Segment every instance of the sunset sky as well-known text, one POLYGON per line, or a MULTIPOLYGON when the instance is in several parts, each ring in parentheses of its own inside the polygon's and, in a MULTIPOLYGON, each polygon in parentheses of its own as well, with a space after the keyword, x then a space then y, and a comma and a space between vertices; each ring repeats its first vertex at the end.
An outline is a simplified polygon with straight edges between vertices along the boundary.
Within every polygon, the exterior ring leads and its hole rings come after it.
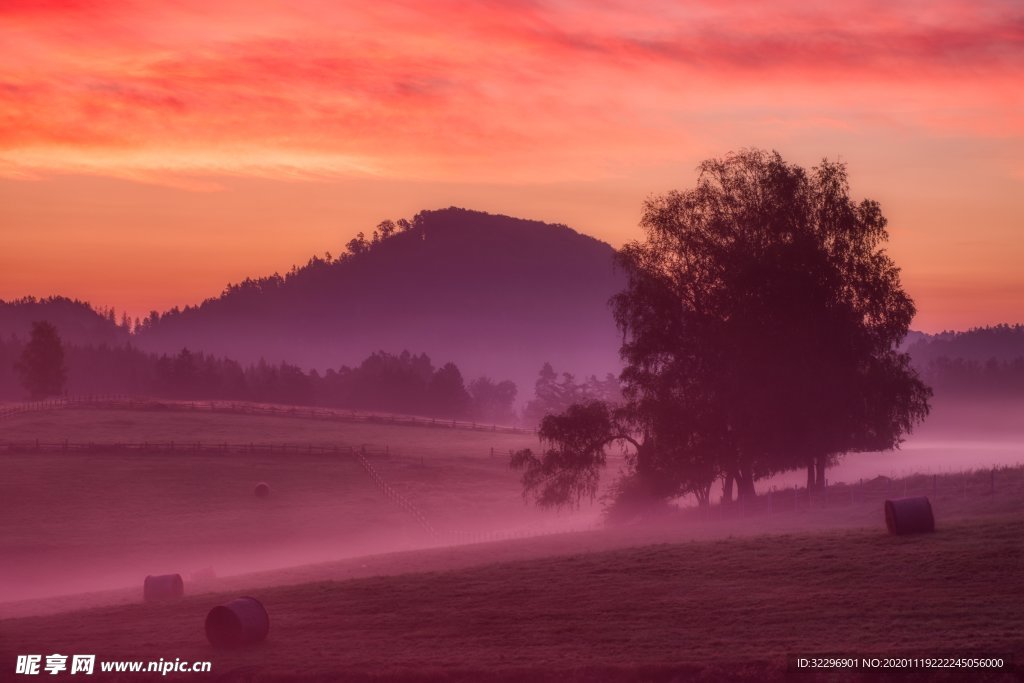
POLYGON ((849 0, 824 10, 825 3, 756 1, 620 2, 615 0, 370 2, 235 0, 116 1, 2 0, 0 4, 0 298, 62 294, 139 315, 216 296, 228 282, 284 270, 314 254, 337 253, 358 230, 369 232, 377 222, 451 205, 566 224, 617 246, 640 235, 638 220, 645 196, 692 185, 699 161, 750 146, 778 149, 787 160, 810 166, 825 156, 847 161, 854 196, 878 199, 890 221, 890 252, 904 270, 904 283, 920 309, 914 328, 929 331, 1024 319, 1024 6, 1019 2, 849 0))

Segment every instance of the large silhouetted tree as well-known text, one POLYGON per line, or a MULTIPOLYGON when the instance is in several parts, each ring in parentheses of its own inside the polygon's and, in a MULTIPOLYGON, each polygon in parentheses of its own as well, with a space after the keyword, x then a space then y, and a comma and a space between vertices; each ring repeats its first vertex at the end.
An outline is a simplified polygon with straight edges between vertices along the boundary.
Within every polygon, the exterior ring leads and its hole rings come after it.
POLYGON ((23 385, 28 392, 31 399, 38 400, 62 393, 66 382, 66 372, 63 346, 55 326, 45 320, 32 323, 31 336, 15 366, 21 377, 23 385))
MULTIPOLYGON (((625 245, 617 257, 628 275, 627 288, 612 300, 615 319, 625 338, 620 353, 626 365, 621 377, 627 404, 614 415, 619 428, 594 430, 594 437, 613 441, 628 433, 637 445, 631 474, 640 489, 665 498, 692 491, 705 503, 712 483, 718 477, 736 485, 741 497, 752 495, 756 478, 807 466, 815 485, 824 477, 824 467, 843 452, 892 449, 927 414, 930 392, 898 349, 916 310, 901 286, 898 269, 885 252, 886 222, 876 202, 850 200, 845 165, 826 161, 809 171, 787 163, 776 153, 750 150, 701 163, 697 187, 652 198, 646 204, 642 220, 647 239, 625 245)), ((586 448, 543 471, 549 481, 571 476, 574 467, 582 481, 590 481, 595 448, 589 441, 586 448)), ((542 460, 521 455, 512 463, 524 468, 524 493, 538 493, 542 460)), ((549 504, 578 504, 580 487, 563 486, 539 498, 549 504)), ((579 447, 555 435, 555 452, 579 447)))

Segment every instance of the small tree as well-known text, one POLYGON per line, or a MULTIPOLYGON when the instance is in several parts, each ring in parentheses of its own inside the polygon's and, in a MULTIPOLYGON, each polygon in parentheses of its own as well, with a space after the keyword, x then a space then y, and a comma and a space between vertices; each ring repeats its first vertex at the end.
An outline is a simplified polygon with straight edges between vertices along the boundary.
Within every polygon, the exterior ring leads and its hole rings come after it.
POLYGON ((358 232, 356 237, 350 240, 346 245, 346 250, 349 255, 356 256, 366 253, 370 250, 371 242, 367 241, 363 232, 358 232))
POLYGON ((510 420, 513 416, 513 408, 517 391, 516 385, 508 379, 497 383, 485 375, 471 382, 468 388, 472 401, 472 407, 475 418, 483 420, 494 421, 510 420))
POLYGON ((605 402, 596 401, 571 405, 563 414, 545 416, 541 422, 538 434, 545 449, 539 457, 529 449, 519 450, 511 456, 511 468, 523 470, 523 497, 533 499, 540 507, 578 507, 583 498, 593 499, 596 495, 601 471, 606 462, 605 446, 618 439, 627 439, 639 447, 629 434, 620 432, 614 416, 605 402))
POLYGON ((463 377, 458 367, 450 362, 435 371, 427 383, 426 392, 427 403, 424 407, 432 414, 447 417, 463 417, 468 411, 470 404, 471 398, 465 387, 463 377))
POLYGON ((20 360, 15 364, 15 368, 21 376, 22 383, 32 400, 38 400, 62 394, 66 381, 66 369, 64 361, 64 352, 61 340, 55 327, 47 321, 33 322, 30 340, 23 350, 20 360))

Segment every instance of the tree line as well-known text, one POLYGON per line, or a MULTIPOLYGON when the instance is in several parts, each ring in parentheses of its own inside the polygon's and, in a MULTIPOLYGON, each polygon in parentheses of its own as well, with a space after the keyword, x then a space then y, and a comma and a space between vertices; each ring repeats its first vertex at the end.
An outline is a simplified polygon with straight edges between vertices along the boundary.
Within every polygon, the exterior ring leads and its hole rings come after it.
MULTIPOLYGON (((302 281, 314 290, 328 291, 319 285, 331 277, 331 266, 361 258, 397 234, 421 231, 418 215, 411 220, 403 218, 394 221, 387 219, 380 222, 368 238, 362 230, 344 245, 343 249, 335 257, 329 250, 322 255, 314 255, 302 266, 295 265, 283 276, 279 273, 257 278, 247 278, 239 283, 227 285, 219 298, 209 298, 201 305, 216 305, 219 301, 230 297, 237 301, 256 298, 263 294, 279 292, 290 282, 302 281)), ((131 328, 133 332, 144 334, 153 330, 163 321, 172 320, 197 309, 201 306, 187 306, 183 309, 176 306, 162 313, 153 309, 144 319, 136 318, 131 328)), ((105 315, 114 315, 113 309, 105 315)))
POLYGON ((437 368, 426 354, 374 352, 355 367, 307 371, 293 364, 260 362, 244 366, 231 359, 183 349, 174 355, 146 353, 130 345, 63 345, 56 328, 45 320, 33 323, 31 338, 25 343, 14 337, 0 341, 0 398, 9 400, 38 399, 59 395, 123 393, 182 399, 205 399, 251 401, 408 413, 439 417, 498 422, 513 421, 517 388, 513 382, 481 376, 467 383, 456 364, 448 362, 437 368))
POLYGON ((963 398, 1012 399, 1017 400, 1024 399, 1024 356, 1019 356, 1011 360, 1001 360, 991 357, 984 361, 973 360, 957 357, 939 356, 919 366, 919 372, 924 379, 933 389, 937 398, 963 398))

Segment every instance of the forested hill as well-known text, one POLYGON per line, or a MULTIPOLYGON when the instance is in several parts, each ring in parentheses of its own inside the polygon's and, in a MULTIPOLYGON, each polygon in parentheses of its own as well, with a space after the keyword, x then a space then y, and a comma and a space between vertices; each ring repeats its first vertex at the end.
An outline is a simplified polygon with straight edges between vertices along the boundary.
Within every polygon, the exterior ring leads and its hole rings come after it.
POLYGON ((974 328, 967 331, 949 331, 931 335, 916 333, 916 339, 906 347, 918 365, 925 366, 931 362, 940 358, 957 358, 969 361, 984 363, 993 360, 998 363, 1011 362, 1018 358, 1024 357, 1024 324, 1010 325, 1005 324, 988 327, 974 328))
MULTIPOLYGON (((61 297, 0 302, 0 337, 26 340, 33 320, 52 321, 65 343, 80 346, 119 346, 129 342, 140 349, 175 356, 184 348, 233 359, 244 365, 265 361, 323 370, 357 365, 377 350, 395 354, 407 349, 426 354, 440 364, 455 362, 468 379, 484 375, 517 383, 521 401, 529 400, 539 368, 546 362, 580 378, 618 371, 618 338, 607 301, 624 286, 624 275, 612 267, 612 247, 562 226, 452 208, 419 213, 413 221, 384 222, 372 238, 356 237, 338 258, 314 258, 283 276, 276 275, 237 284, 199 306, 152 315, 130 334, 126 320, 118 320, 114 311, 61 297)), ((903 347, 937 395, 1020 395, 1024 388, 1024 325, 1001 325, 933 335, 912 331, 903 347)))
POLYGON ((126 342, 130 339, 129 324, 126 318, 118 322, 114 309, 96 310, 87 303, 58 296, 41 299, 30 297, 8 301, 0 300, 0 337, 7 339, 12 337, 22 340, 28 340, 33 322, 47 320, 56 326, 64 342, 79 345, 118 345, 126 342))
POLYGON ((1004 325, 976 328, 963 332, 945 332, 933 335, 922 335, 906 347, 915 367, 926 381, 935 390, 937 398, 949 397, 976 398, 980 397, 997 398, 1013 397, 1017 399, 1024 398, 1024 325, 1004 325))
POLYGON ((136 332, 135 343, 145 350, 174 353, 183 347, 231 357, 243 362, 287 360, 305 367, 328 368, 356 362, 377 350, 415 349, 443 362, 453 360, 470 376, 487 375, 513 379, 523 390, 531 386, 544 361, 580 375, 618 371, 618 340, 607 301, 623 287, 624 275, 613 268, 613 248, 566 227, 453 208, 419 213, 413 221, 383 222, 372 239, 355 238, 339 258, 315 258, 284 276, 275 275, 230 286, 221 295, 197 306, 149 317, 136 332))

